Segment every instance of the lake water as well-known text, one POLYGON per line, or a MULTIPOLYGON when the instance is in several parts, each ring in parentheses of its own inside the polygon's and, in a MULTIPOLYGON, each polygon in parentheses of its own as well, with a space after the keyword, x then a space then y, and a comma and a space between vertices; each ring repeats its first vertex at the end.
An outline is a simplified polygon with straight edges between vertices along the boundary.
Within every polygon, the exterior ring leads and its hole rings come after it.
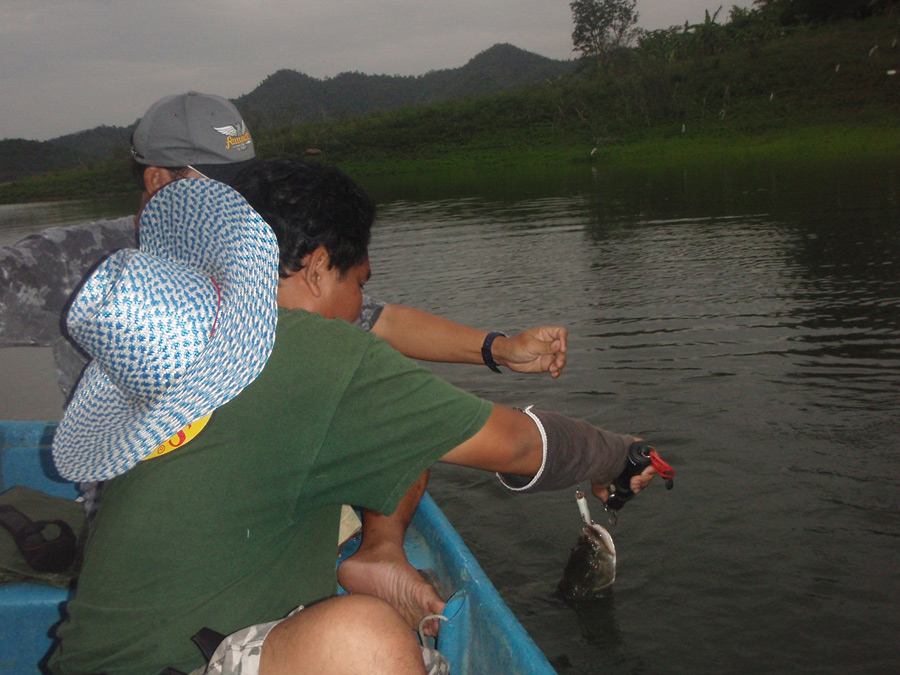
MULTIPOLYGON (((900 660, 900 163, 884 163, 721 166, 622 172, 585 164, 534 173, 425 177, 401 185, 388 180, 365 182, 381 204, 371 252, 373 275, 368 291, 390 302, 410 304, 479 327, 513 332, 546 322, 570 328, 569 364, 561 379, 493 373, 480 366, 434 366, 442 376, 486 398, 510 405, 534 404, 649 438, 675 470, 675 489, 666 492, 659 481, 623 509, 613 533, 619 554, 618 577, 611 595, 575 609, 552 594, 581 525, 572 492, 511 496, 491 476, 443 465, 434 470, 430 489, 513 609, 560 673, 895 673, 900 660)), ((14 360, 4 356, 0 417, 8 417, 27 400, 29 411, 58 410, 43 350, 16 349, 14 360)), ((0 238, 14 225, 0 209, 0 238)))

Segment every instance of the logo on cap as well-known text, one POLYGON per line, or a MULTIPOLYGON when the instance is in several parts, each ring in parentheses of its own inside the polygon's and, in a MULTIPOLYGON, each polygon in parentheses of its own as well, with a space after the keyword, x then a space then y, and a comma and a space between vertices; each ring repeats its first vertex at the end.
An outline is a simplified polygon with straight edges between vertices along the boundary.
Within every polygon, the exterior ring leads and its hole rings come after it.
POLYGON ((231 148, 244 146, 252 142, 250 134, 245 123, 242 119, 238 126, 230 125, 219 127, 212 127, 218 132, 226 137, 226 150, 231 148))

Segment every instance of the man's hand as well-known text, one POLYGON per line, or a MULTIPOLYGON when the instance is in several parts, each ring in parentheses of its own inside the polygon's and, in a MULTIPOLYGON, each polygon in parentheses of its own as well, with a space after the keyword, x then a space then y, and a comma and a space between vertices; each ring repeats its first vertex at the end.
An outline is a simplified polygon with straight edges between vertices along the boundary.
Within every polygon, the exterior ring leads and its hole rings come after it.
POLYGON ((548 372, 552 378, 558 378, 566 364, 566 354, 568 330, 561 327, 536 327, 509 338, 497 337, 492 346, 492 352, 496 362, 517 372, 526 373, 548 372))
MULTIPOLYGON (((648 465, 641 474, 636 475, 631 478, 630 487, 633 492, 637 494, 650 484, 653 478, 658 472, 652 465, 648 465)), ((592 494, 606 503, 609 498, 609 484, 601 485, 592 482, 592 494)))

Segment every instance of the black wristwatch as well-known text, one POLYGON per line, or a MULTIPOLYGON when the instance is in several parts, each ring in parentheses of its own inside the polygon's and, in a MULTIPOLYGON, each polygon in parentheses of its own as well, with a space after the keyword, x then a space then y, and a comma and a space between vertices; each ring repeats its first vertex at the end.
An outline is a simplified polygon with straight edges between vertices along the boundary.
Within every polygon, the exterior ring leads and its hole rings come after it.
POLYGON ((500 374, 501 372, 498 365, 495 361, 492 354, 492 345, 495 339, 499 336, 508 337, 504 332, 489 332, 485 338, 482 348, 482 355, 484 363, 489 369, 500 374))

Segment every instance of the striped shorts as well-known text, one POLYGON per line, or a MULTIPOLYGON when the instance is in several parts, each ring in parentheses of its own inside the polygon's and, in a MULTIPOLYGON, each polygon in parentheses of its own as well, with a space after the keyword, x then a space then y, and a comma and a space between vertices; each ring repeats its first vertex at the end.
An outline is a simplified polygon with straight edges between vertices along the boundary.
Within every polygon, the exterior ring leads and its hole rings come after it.
MULTIPOLYGON (((260 659, 263 643, 269 633, 277 624, 302 610, 303 605, 294 610, 283 619, 255 625, 236 631, 225 638, 216 649, 207 665, 194 671, 189 675, 258 675, 260 659)), ((449 675, 449 661, 435 649, 423 646, 422 651, 427 675, 449 675)))
MULTIPOLYGON (((263 643, 269 632, 284 619, 253 625, 230 634, 222 641, 214 652, 207 665, 193 671, 190 675, 257 675, 263 643)), ((304 607, 300 606, 287 615, 285 619, 301 611, 304 607)))

